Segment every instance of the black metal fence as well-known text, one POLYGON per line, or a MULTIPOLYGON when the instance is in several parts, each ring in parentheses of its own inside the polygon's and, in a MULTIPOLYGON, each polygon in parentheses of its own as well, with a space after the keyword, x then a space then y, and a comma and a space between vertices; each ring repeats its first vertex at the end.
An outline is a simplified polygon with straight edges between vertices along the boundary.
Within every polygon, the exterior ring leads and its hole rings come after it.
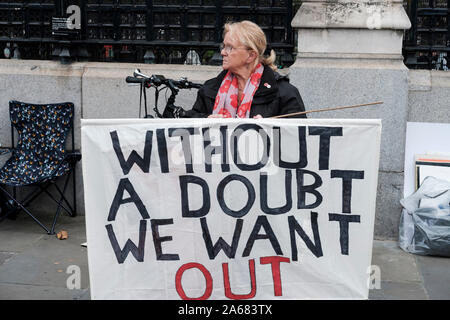
POLYGON ((449 65, 448 58, 448 54, 450 50, 450 0, 410 0, 404 1, 404 5, 412 24, 411 29, 405 32, 403 48, 403 53, 405 64, 412 69, 427 69, 448 70, 449 65))
MULTIPOLYGON (((295 36, 290 23, 301 2, 296 0, 96 0, 0 0, 0 58, 10 58, 54 60, 60 60, 64 63, 72 61, 103 61, 153 63, 221 64, 221 58, 218 49, 222 36, 224 22, 248 19, 257 23, 263 28, 270 44, 277 53, 277 63, 280 67, 292 65, 295 57, 295 36), (79 28, 68 30, 64 27, 58 29, 56 18, 71 18, 72 12, 67 13, 67 8, 76 5, 80 10, 79 28)), ((411 29, 405 32, 403 51, 405 64, 411 69, 431 69, 448 70, 448 53, 450 49, 450 0, 405 0, 404 5, 412 24, 411 29)))
POLYGON ((262 27, 272 48, 276 51, 278 58, 277 62, 280 66, 288 66, 294 62, 294 38, 291 23, 293 16, 293 0, 99 0, 0 0, 0 38, 1 58, 42 59, 57 59, 65 63, 72 61, 102 61, 156 63, 221 64, 221 58, 218 47, 221 42, 224 23, 231 21, 252 20, 262 27), (80 9, 80 26, 76 26, 76 11, 67 11, 70 6, 80 9), (64 26, 66 19, 72 24, 72 29, 64 26))

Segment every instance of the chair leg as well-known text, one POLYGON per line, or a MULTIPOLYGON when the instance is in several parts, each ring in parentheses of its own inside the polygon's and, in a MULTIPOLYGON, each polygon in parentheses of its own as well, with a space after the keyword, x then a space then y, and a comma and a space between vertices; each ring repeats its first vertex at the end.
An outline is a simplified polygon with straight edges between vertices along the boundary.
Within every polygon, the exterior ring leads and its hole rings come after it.
POLYGON ((0 186, 0 189, 12 200, 36 222, 40 226, 48 233, 46 234, 51 234, 49 229, 42 224, 28 209, 23 206, 21 202, 20 202, 15 198, 6 190, 0 186))
POLYGON ((54 230, 56 225, 57 220, 60 214, 61 210, 62 207, 59 204, 53 220, 51 230, 49 234, 54 234, 54 230))
MULTIPOLYGON (((21 204, 25 207, 26 207, 35 199, 42 193, 45 191, 38 189, 40 188, 37 188, 31 192, 22 200, 21 199, 21 204)), ((16 213, 16 215, 22 211, 22 208, 20 207, 16 207, 15 215, 16 213)), ((14 199, 17 199, 17 192, 14 192, 13 195, 14 199)))
MULTIPOLYGON (((24 207, 26 207, 32 202, 45 191, 41 188, 37 188, 36 186, 35 190, 34 190, 27 195, 21 202, 24 207)), ((16 207, 15 215, 16 213, 16 215, 22 211, 21 207, 16 207)), ((17 192, 15 191, 12 196, 15 198, 13 199, 17 199, 17 192)), ((15 188, 15 186, 13 190, 17 189, 15 188)))
MULTIPOLYGON (((54 185, 57 190, 62 197, 64 201, 67 205, 71 212, 70 214, 67 210, 64 211, 68 212, 71 217, 75 217, 77 215, 76 198, 76 187, 75 172, 71 171, 68 176, 66 180, 66 184, 68 183, 70 177, 73 173, 72 182, 73 180, 73 208, 71 205, 68 200, 64 195, 66 191, 61 191, 57 184, 55 183, 54 185)), ((65 190, 66 190, 66 186, 65 184, 64 189, 65 190)), ((65 209, 64 206, 63 209, 65 209)))
MULTIPOLYGON (((69 183, 70 176, 73 172, 73 187, 75 188, 76 181, 73 169, 67 176, 62 190, 57 186, 55 182, 50 182, 44 185, 45 186, 39 185, 39 188, 34 190, 28 194, 22 202, 18 201, 16 195, 16 188, 13 188, 13 196, 7 190, 0 186, 0 190, 18 206, 19 210, 23 210, 27 214, 40 226, 50 235, 55 234, 54 230, 56 225, 57 220, 62 210, 66 211, 71 217, 76 216, 76 193, 74 188, 74 193, 73 197, 74 201, 74 207, 72 208, 68 200, 65 196, 66 191, 69 183), (30 203, 40 195, 41 193, 45 193, 57 204, 57 208, 53 219, 51 228, 50 230, 35 217, 26 207, 30 203), (60 195, 59 202, 47 189, 53 184, 60 195), (64 202, 66 203, 69 208, 68 210, 64 205, 64 202)), ((0 221, 4 220, 5 216, 0 221)))
POLYGON ((65 181, 63 191, 60 190, 56 183, 57 182, 51 182, 51 185, 54 185, 56 190, 58 191, 61 196, 61 200, 56 200, 54 196, 47 190, 48 186, 45 187, 39 186, 42 190, 44 192, 57 204, 58 204, 58 208, 60 205, 64 211, 65 210, 71 217, 72 215, 71 211, 73 211, 70 205, 64 195, 65 191, 67 188, 68 182, 70 177, 68 175, 65 181), (66 202, 69 207, 69 209, 66 208, 62 203, 63 199, 66 202))
POLYGON ((73 206, 74 208, 73 213, 73 217, 77 216, 77 209, 76 192, 76 176, 75 165, 73 168, 73 178, 72 176, 73 182, 73 206))
MULTIPOLYGON (((61 196, 60 201, 59 199, 57 210, 54 217, 51 229, 51 234, 54 234, 54 230, 56 223, 61 211, 61 209, 65 209, 67 211, 63 205, 62 204, 63 200, 64 201, 68 204, 68 203, 64 195, 66 191, 68 184, 69 179, 70 177, 70 173, 69 175, 66 179, 63 190, 62 191, 57 187, 56 183, 54 184, 57 190, 60 192, 61 196)), ((71 215, 70 213, 69 211, 69 215, 71 215)))
MULTIPOLYGON (((37 188, 36 189, 28 194, 22 201, 22 203, 25 207, 40 195, 40 194, 44 191, 37 188)), ((17 198, 16 195, 15 197, 17 198)))
POLYGON ((71 214, 70 210, 65 207, 62 203, 60 205, 60 201, 59 201, 56 199, 55 198, 49 191, 45 190, 42 191, 44 192, 59 206, 70 215, 71 215, 71 214))
MULTIPOLYGON (((57 184, 54 184, 56 190, 58 191, 61 196, 63 200, 67 205, 70 211, 70 212, 63 207, 68 214, 73 217, 74 215, 74 210, 70 204, 68 200, 64 195, 64 191, 61 191, 57 184)), ((66 190, 66 186, 65 185, 64 190, 66 190)), ((66 181, 67 183, 68 181, 68 177, 66 181)))

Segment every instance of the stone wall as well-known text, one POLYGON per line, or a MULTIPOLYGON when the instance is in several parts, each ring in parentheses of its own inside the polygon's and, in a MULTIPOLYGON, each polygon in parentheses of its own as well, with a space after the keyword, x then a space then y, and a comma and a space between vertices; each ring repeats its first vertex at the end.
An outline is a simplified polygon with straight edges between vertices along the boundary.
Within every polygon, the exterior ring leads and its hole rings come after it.
MULTIPOLYGON (((401 64, 384 59, 363 60, 347 59, 343 56, 339 60, 309 59, 307 63, 298 62, 289 70, 292 83, 297 86, 304 100, 307 110, 323 107, 340 106, 382 100, 384 105, 329 112, 309 114, 309 118, 382 118, 383 126, 375 232, 376 238, 396 238, 398 233, 398 224, 401 208, 399 202, 403 195, 403 177, 404 143, 406 121, 441 122, 449 122, 450 74, 443 71, 426 71, 408 70, 401 64)), ((125 84, 125 77, 131 74, 136 67, 146 74, 163 74, 168 77, 176 79, 185 75, 192 81, 201 83, 219 73, 222 68, 205 66, 148 65, 101 63, 77 63, 67 66, 48 61, 0 60, 0 141, 3 146, 10 146, 10 129, 8 113, 8 101, 13 100, 40 103, 71 101, 75 103, 76 113, 76 147, 80 148, 80 118, 133 118, 138 116, 139 108, 139 86, 125 84)), ((197 90, 182 90, 177 100, 177 105, 190 108, 195 100, 197 90)), ((81 164, 77 169, 77 200, 80 214, 84 214, 81 164)), ((45 212, 53 211, 54 205, 43 196, 36 209, 45 212)), ((153 96, 149 91, 148 100, 149 107, 153 105, 153 96)), ((160 105, 164 103, 162 94, 160 105)))
POLYGON ((431 70, 409 70, 409 89, 408 104, 409 106, 408 121, 413 122, 427 122, 450 123, 450 72, 431 70))
MULTIPOLYGON (((221 71, 221 67, 204 66, 200 67, 196 66, 159 65, 115 63, 74 63, 70 65, 62 65, 58 62, 49 61, 11 60, 0 59, 0 142, 2 146, 11 146, 11 130, 8 113, 10 100, 37 103, 50 103, 72 101, 75 105, 75 138, 76 148, 80 149, 80 119, 109 118, 136 118, 139 114, 139 85, 125 83, 125 77, 132 75, 135 68, 139 68, 144 74, 162 74, 169 78, 177 79, 185 75, 190 81, 201 83, 215 76, 221 71)), ((84 214, 82 171, 80 163, 76 170, 76 195, 79 214, 84 214)), ((56 205, 43 194, 39 201, 35 202, 31 208, 44 214, 53 213, 56 205)), ((195 100, 197 90, 181 90, 176 101, 176 105, 191 107, 195 100)), ((153 90, 147 90, 148 107, 150 111, 154 104, 153 90)), ((159 106, 165 106, 165 91, 160 93, 159 106)), ((6 160, 9 156, 0 156, 0 165, 6 160)))

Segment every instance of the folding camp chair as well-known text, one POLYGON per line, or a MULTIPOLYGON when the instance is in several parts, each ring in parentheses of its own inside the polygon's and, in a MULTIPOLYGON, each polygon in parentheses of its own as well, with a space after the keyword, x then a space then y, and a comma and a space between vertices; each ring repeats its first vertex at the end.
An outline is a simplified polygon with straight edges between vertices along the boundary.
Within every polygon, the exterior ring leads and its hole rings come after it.
POLYGON ((11 124, 11 132, 12 146, 14 146, 14 131, 18 131, 18 140, 17 145, 9 150, 12 154, 0 170, 0 190, 8 200, 9 209, 8 214, 2 216, 1 220, 5 219, 9 214, 15 214, 23 210, 49 234, 54 234, 54 229, 59 215, 62 210, 66 211, 71 217, 76 216, 76 196, 75 165, 81 158, 81 154, 75 150, 73 121, 74 115, 74 106, 71 102, 52 104, 33 104, 14 101, 10 101, 9 105, 11 124), (51 228, 47 228, 27 207, 42 193, 47 194, 57 205, 51 228), (71 206, 65 195, 71 174, 73 183, 73 206, 71 206), (31 191, 19 201, 16 188, 17 188, 33 187, 31 191), (67 152, 65 146, 70 132, 71 134, 72 149, 67 152), (65 176, 62 189, 56 183, 58 178, 65 176), (53 186, 53 195, 49 190, 53 186))

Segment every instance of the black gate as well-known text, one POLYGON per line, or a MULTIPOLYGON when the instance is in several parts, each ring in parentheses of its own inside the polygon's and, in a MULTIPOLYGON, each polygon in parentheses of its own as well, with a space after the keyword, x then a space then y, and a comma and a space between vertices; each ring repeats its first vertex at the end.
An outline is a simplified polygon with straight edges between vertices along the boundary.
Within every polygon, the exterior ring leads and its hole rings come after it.
POLYGON ((224 23, 231 21, 250 20, 261 26, 267 36, 268 42, 277 53, 279 67, 288 66, 294 62, 294 38, 291 23, 293 15, 292 0, 227 0, 223 1, 211 0, 60 0, 12 1, 0 0, 0 45, 3 50, 2 58, 43 59, 57 59, 65 63, 72 61, 103 61, 153 63, 221 64, 221 58, 218 47, 221 42, 224 23), (80 11, 79 28, 76 24, 76 8, 80 11), (72 23, 72 28, 64 27, 67 19, 72 23))
POLYGON ((406 31, 403 46, 403 53, 405 60, 405 64, 412 69, 427 69, 448 70, 448 53, 450 50, 450 0, 410 0, 404 2, 405 7, 412 24, 411 30, 406 31))

